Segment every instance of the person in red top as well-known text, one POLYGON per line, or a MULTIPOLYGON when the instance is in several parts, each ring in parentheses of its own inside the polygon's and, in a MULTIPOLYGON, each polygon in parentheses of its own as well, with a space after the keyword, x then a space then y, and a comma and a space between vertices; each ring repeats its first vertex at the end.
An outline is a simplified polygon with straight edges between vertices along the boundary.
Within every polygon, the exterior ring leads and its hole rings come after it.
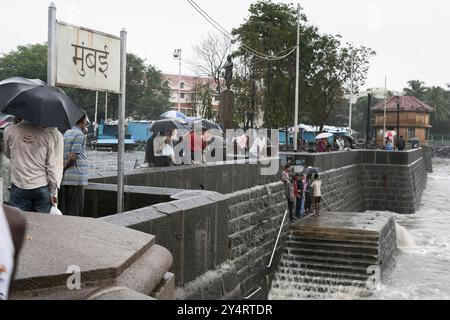
POLYGON ((190 142, 189 140, 190 146, 191 156, 191 160, 194 161, 195 157, 195 153, 199 153, 198 152, 202 155, 203 155, 203 151, 206 149, 207 145, 203 138, 203 135, 205 131, 205 129, 202 130, 202 135, 197 135, 194 129, 190 134, 190 142))
POLYGON ((320 139, 318 142, 317 146, 317 150, 319 153, 323 153, 328 151, 327 148, 327 140, 325 139, 320 139))

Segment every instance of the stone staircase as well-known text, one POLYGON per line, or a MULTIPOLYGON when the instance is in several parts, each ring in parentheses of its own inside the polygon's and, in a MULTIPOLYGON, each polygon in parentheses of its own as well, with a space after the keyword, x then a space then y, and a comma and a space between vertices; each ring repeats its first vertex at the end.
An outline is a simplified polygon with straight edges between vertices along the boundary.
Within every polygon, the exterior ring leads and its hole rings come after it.
POLYGON ((304 226, 298 224, 291 227, 290 233, 285 242, 281 259, 272 283, 272 288, 269 294, 269 299, 315 299, 354 298, 370 296, 371 291, 367 285, 368 279, 374 272, 368 273, 368 267, 380 264, 380 233, 372 230, 362 230, 341 228, 315 227, 310 225, 304 226))

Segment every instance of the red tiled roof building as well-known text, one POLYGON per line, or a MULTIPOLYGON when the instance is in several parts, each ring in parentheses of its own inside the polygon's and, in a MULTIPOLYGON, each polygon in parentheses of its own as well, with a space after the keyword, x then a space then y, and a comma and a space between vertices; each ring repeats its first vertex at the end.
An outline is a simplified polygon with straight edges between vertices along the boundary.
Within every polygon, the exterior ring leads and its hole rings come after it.
MULTIPOLYGON (((407 141, 412 138, 418 138, 422 144, 427 143, 431 127, 430 122, 430 114, 435 111, 435 109, 419 99, 412 96, 395 96, 388 99, 386 103, 386 130, 391 131, 397 131, 397 105, 399 105, 399 113, 400 135, 407 141)), ((383 133, 385 117, 384 115, 385 107, 385 102, 383 100, 370 109, 373 114, 375 133, 376 131, 376 141, 379 146, 383 145, 384 141, 384 137, 383 133)))

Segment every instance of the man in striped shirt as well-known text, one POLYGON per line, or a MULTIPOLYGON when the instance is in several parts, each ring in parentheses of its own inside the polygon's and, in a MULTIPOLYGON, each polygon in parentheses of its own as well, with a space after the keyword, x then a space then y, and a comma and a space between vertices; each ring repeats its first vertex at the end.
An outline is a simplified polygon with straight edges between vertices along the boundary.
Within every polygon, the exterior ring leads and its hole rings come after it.
POLYGON ((86 140, 84 132, 87 126, 87 118, 85 114, 72 129, 67 131, 64 135, 64 174, 61 189, 61 210, 63 214, 73 216, 83 216, 84 208, 84 189, 88 184, 89 164, 87 159, 85 146, 86 140))

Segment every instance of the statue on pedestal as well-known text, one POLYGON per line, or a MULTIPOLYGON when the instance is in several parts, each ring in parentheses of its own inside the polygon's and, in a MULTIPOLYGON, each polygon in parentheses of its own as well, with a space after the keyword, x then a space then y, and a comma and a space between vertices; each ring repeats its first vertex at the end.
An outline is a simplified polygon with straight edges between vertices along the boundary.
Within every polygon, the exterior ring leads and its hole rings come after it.
POLYGON ((222 68, 225 69, 225 73, 224 77, 226 82, 226 86, 229 91, 230 89, 233 76, 233 68, 234 64, 233 64, 231 56, 228 56, 227 61, 222 68))

